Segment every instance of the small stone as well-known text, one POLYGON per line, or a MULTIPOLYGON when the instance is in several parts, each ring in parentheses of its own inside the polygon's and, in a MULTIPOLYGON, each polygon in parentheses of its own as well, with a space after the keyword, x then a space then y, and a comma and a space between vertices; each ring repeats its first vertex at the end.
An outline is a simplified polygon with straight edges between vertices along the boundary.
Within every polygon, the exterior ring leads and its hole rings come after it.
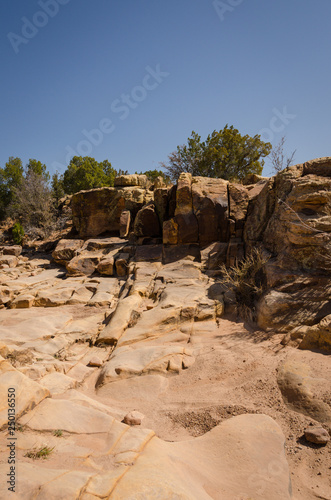
POLYGON ((310 442, 317 444, 326 445, 330 440, 330 436, 327 430, 320 426, 316 426, 314 427, 310 427, 305 430, 305 438, 310 442))
POLYGON ((113 275, 114 267, 114 257, 112 256, 104 258, 100 261, 100 262, 97 267, 97 270, 100 274, 105 275, 111 276, 113 275))
POLYGON ((133 411, 129 413, 124 417, 123 421, 125 424, 133 426, 134 425, 141 425, 144 415, 141 413, 137 411, 133 411))
POLYGON ((102 362, 97 356, 95 356, 91 358, 88 364, 89 367, 101 367, 103 363, 102 362))
POLYGON ((127 253, 120 253, 117 258, 115 263, 117 275, 120 277, 123 277, 127 275, 128 271, 128 260, 130 259, 130 255, 127 253))
POLYGON ((5 255, 12 255, 17 257, 21 254, 22 250, 22 246, 17 245, 13 245, 11 246, 6 246, 2 247, 2 254, 5 255))

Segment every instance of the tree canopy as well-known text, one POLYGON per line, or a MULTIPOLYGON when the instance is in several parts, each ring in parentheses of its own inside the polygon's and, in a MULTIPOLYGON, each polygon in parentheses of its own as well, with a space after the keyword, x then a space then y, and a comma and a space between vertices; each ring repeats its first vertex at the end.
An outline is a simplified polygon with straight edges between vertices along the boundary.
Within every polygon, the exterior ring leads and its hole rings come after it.
POLYGON ((47 182, 50 180, 50 175, 47 169, 46 165, 41 162, 36 160, 37 159, 30 159, 27 165, 26 164, 26 169, 25 176, 28 177, 31 173, 32 172, 37 175, 40 176, 47 182))
POLYGON ((177 150, 170 154, 168 163, 161 163, 161 165, 166 171, 173 181, 177 180, 181 172, 189 172, 196 176, 202 176, 242 181, 247 175, 252 173, 261 174, 263 169, 264 162, 263 158, 269 155, 272 148, 271 144, 262 141, 259 135, 252 137, 248 135, 242 136, 236 128, 226 125, 223 129, 218 132, 214 130, 203 143, 201 137, 197 133, 193 131, 186 145, 177 146, 177 150))
POLYGON ((98 163, 93 157, 79 157, 75 156, 71 160, 63 176, 63 186, 65 193, 72 194, 81 190, 85 190, 102 187, 103 186, 113 186, 115 177, 120 174, 111 166, 111 163, 107 160, 98 163))
POLYGON ((6 163, 4 168, 0 168, 0 220, 5 216, 7 208, 12 200, 13 194, 13 189, 19 187, 23 179, 24 170, 21 159, 13 157, 9 157, 9 159, 6 163))

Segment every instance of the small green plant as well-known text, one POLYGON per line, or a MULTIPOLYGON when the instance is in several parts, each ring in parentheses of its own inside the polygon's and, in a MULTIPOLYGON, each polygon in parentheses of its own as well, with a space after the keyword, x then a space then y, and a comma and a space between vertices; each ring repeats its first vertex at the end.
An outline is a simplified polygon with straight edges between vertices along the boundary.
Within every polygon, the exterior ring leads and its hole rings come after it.
POLYGON ((28 451, 24 456, 29 458, 36 459, 42 458, 44 459, 48 458, 53 451, 54 450, 54 446, 53 448, 49 448, 48 446, 45 446, 39 449, 40 450, 35 449, 28 451))
POLYGON ((16 222, 13 227, 12 230, 12 237, 15 244, 20 245, 22 244, 24 236, 25 235, 24 230, 22 226, 19 222, 16 222))
POLYGON ((63 431, 59 429, 54 431, 54 436, 59 437, 61 437, 63 435, 63 431))
POLYGON ((264 255, 260 249, 253 249, 253 251, 243 260, 238 264, 228 269, 224 264, 221 267, 222 275, 221 282, 227 289, 235 292, 238 313, 246 319, 256 321, 256 303, 266 289, 264 267, 269 258, 264 255))
POLYGON ((24 429, 23 428, 20 424, 17 428, 18 433, 19 432, 23 432, 24 429))

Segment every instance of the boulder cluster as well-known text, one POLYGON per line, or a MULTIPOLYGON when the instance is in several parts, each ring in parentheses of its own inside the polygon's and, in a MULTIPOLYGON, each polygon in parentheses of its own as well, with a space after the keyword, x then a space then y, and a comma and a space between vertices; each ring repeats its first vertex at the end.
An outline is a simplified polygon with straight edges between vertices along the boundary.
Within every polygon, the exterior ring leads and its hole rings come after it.
POLYGON ((231 183, 221 179, 194 177, 187 173, 181 174, 176 186, 166 187, 159 181, 150 187, 145 175, 125 175, 116 179, 115 188, 104 188, 80 192, 74 195, 71 202, 74 225, 81 239, 60 242, 53 255, 57 262, 66 263, 68 272, 89 274, 95 270, 102 274, 124 276, 129 274, 131 261, 155 261, 170 262, 189 256, 204 264, 206 270, 215 274, 222 263, 229 267, 237 264, 255 248, 259 248, 269 260, 265 266, 266 291, 257 305, 257 321, 260 328, 291 332, 286 341, 301 342, 301 348, 320 347, 330 349, 331 306, 331 157, 314 160, 288 168, 272 178, 249 177, 244 185, 231 183), (96 255, 92 244, 86 244, 86 238, 96 237, 106 232, 128 240, 128 244, 105 250, 96 255))

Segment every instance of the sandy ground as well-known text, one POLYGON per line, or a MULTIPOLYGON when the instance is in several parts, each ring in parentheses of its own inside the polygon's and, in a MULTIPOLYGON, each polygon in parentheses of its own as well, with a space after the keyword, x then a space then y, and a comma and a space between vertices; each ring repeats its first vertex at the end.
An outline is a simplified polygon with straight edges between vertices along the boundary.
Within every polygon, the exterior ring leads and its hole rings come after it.
MULTIPOLYGON (((324 447, 308 443, 303 436, 304 429, 312 422, 316 424, 313 419, 291 410, 284 404, 276 379, 276 369, 280 362, 289 356, 301 359, 322 373, 330 368, 330 357, 326 354, 303 351, 290 347, 284 347, 279 343, 284 335, 274 334, 267 334, 227 319, 220 319, 217 325, 210 323, 195 323, 190 342, 198 354, 195 364, 189 369, 169 378, 158 375, 149 375, 114 382, 103 387, 96 392, 94 386, 98 373, 94 374, 81 390, 101 402, 122 411, 138 410, 144 414, 143 427, 153 429, 159 437, 167 441, 180 441, 204 434, 223 420, 244 413, 262 413, 271 416, 281 427, 286 438, 286 453, 291 473, 294 500, 331 499, 331 463, 330 444, 324 447)), ((320 387, 323 393, 327 392, 325 387, 320 387)))
MULTIPOLYGON (((108 406, 119 416, 136 409, 145 415, 142 426, 153 431, 165 441, 184 441, 204 434, 224 420, 245 413, 259 413, 269 415, 279 424, 286 438, 286 454, 291 474, 293 496, 295 500, 331 499, 331 443, 325 446, 318 446, 307 442, 303 436, 305 428, 317 421, 286 407, 277 383, 277 368, 284 359, 291 359, 303 362, 311 368, 316 381, 315 390, 318 398, 331 406, 331 370, 330 355, 321 352, 301 351, 293 347, 280 344, 284 334, 262 332, 232 318, 223 318, 216 321, 196 322, 182 327, 183 336, 177 341, 186 343, 194 352, 195 364, 175 375, 150 374, 111 382, 96 390, 95 385, 101 369, 95 370, 77 390, 108 406)), ((32 308, 28 310, 1 310, 2 327, 14 325, 21 313, 28 319, 40 316, 71 314, 75 320, 97 313, 110 313, 108 308, 94 308, 80 305, 51 308, 32 308)), ((40 467, 61 468, 67 464, 57 463, 55 454, 47 463, 39 462, 40 467)), ((89 440, 88 436, 77 436, 78 440, 89 440)), ((164 342, 161 336, 158 342, 164 342)), ((30 280, 39 279, 32 276, 30 280)))

